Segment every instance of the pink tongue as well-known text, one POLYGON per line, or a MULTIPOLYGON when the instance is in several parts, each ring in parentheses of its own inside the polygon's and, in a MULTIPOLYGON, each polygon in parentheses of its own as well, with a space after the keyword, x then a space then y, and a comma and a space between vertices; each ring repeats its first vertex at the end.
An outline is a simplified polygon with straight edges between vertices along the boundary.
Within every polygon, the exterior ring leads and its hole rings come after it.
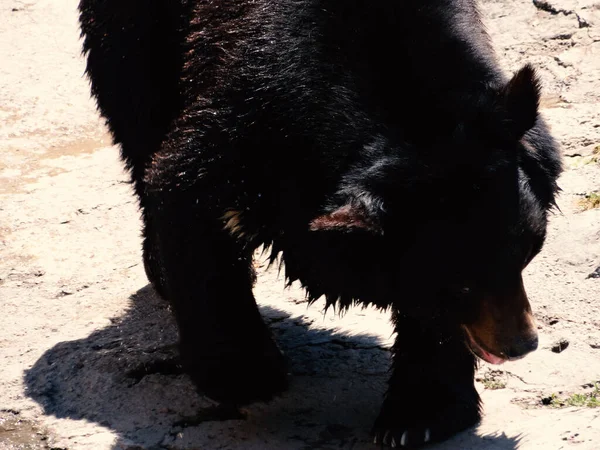
POLYGON ((483 359, 487 361, 488 363, 498 365, 504 363, 505 361, 504 359, 491 354, 482 349, 480 349, 482 353, 483 359))

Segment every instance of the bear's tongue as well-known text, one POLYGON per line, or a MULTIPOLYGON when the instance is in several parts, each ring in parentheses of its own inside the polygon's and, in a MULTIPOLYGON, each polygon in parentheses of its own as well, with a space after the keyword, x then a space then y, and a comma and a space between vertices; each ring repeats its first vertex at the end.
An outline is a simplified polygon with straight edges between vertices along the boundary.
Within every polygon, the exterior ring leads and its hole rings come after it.
POLYGON ((480 347, 479 346, 479 350, 481 353, 482 358, 488 363, 497 365, 501 364, 505 362, 505 359, 502 358, 494 355, 486 351, 480 347))
POLYGON ((491 364, 498 365, 504 363, 506 359, 495 355, 487 351, 480 346, 476 341, 471 334, 467 328, 467 336, 474 353, 478 356, 483 359, 487 362, 491 364))

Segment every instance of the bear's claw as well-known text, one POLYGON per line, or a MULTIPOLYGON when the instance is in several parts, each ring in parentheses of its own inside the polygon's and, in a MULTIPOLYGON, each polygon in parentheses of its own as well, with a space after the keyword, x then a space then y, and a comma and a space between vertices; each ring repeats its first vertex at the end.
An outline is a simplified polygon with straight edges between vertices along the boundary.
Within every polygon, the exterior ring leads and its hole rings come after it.
POLYGON ((429 442, 431 439, 431 430, 427 428, 423 430, 418 430, 414 429, 410 430, 401 430, 397 431, 387 430, 381 430, 375 433, 373 442, 375 445, 380 444, 383 446, 389 446, 392 448, 411 448, 418 447, 429 442))

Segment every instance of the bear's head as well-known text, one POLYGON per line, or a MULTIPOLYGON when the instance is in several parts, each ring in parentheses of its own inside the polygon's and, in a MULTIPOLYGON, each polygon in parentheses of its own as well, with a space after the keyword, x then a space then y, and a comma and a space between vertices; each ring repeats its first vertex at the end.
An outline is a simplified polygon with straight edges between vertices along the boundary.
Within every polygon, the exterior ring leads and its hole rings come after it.
POLYGON ((496 363, 519 358, 536 349, 538 343, 536 326, 522 280, 522 271, 542 248, 546 235, 548 213, 555 206, 556 180, 562 169, 557 147, 542 120, 538 116, 539 84, 532 67, 526 66, 503 86, 488 89, 485 94, 474 98, 455 99, 446 107, 436 108, 432 114, 430 135, 416 139, 379 134, 365 151, 364 156, 348 175, 323 214, 312 221, 310 227, 313 232, 330 233, 346 237, 349 247, 360 240, 362 246, 356 257, 379 262, 371 266, 386 273, 370 279, 390 287, 381 290, 389 295, 409 298, 388 300, 407 314, 444 314, 454 318, 463 328, 466 341, 474 353, 488 362, 496 363), (435 123, 452 126, 436 134, 435 123))

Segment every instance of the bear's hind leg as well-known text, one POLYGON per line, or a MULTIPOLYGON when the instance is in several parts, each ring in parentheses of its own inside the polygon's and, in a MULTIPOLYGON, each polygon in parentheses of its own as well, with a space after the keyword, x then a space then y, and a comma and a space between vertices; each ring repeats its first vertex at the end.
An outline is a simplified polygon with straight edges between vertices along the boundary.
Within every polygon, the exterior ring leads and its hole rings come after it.
POLYGON ((465 344, 460 327, 446 324, 441 320, 422 321, 401 316, 396 311, 393 317, 397 334, 394 346, 393 372, 380 414, 375 423, 373 431, 376 443, 399 448, 414 448, 429 443, 445 440, 453 435, 474 425, 481 419, 480 399, 474 385, 474 375, 476 368, 476 359, 465 344))

